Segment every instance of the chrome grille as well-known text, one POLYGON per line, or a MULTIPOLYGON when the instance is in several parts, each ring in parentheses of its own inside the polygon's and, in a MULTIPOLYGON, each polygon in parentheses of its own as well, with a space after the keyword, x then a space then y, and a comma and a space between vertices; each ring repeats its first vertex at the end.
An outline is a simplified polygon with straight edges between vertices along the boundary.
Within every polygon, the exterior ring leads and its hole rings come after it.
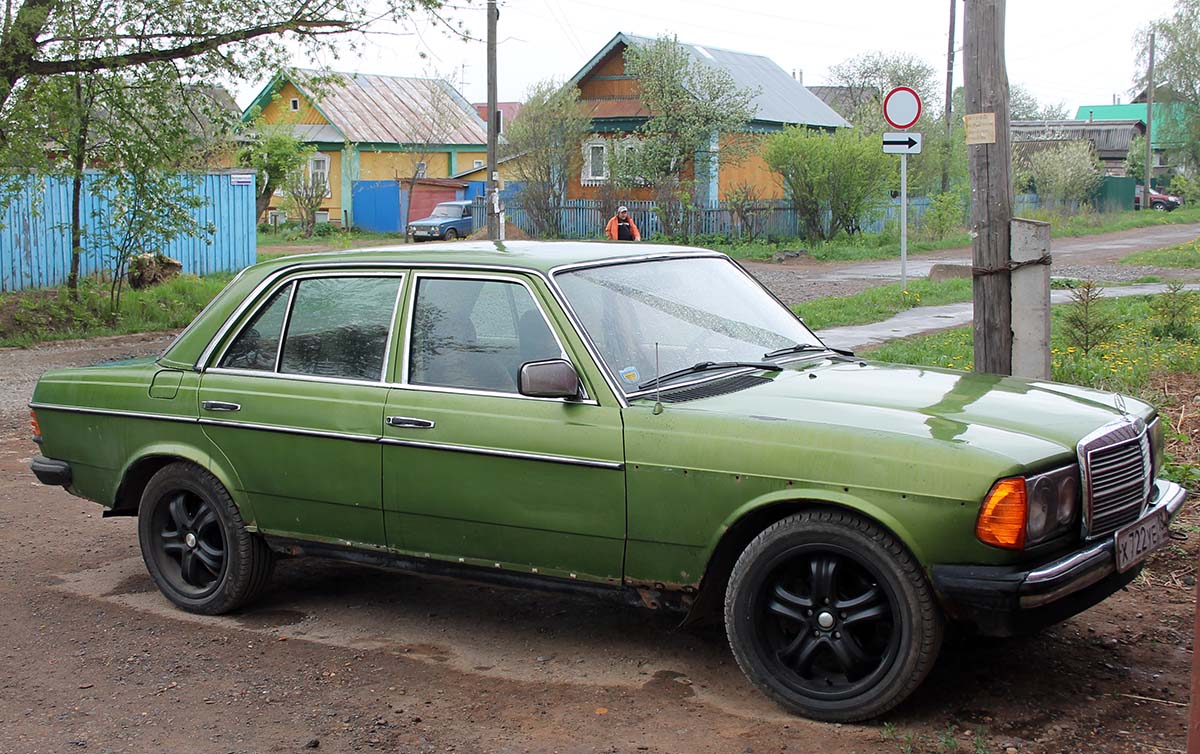
POLYGON ((1108 535, 1137 519, 1143 511, 1151 489, 1152 464, 1149 437, 1143 422, 1139 420, 1106 427, 1081 441, 1078 452, 1083 470, 1084 496, 1084 525, 1088 538, 1096 538, 1108 535))

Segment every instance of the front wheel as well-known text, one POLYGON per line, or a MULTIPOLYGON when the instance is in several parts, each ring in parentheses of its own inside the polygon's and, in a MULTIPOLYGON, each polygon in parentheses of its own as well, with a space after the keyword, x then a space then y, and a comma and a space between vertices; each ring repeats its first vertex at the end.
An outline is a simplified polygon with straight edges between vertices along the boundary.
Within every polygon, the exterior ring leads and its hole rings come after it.
POLYGON ((940 648, 944 624, 920 565, 894 537, 871 522, 841 511, 814 510, 787 517, 761 532, 740 556, 729 579, 725 605, 726 627, 733 653, 744 673, 761 690, 790 711, 814 719, 843 722, 867 719, 890 710, 913 692, 932 668, 940 648))
POLYGON ((444 232, 443 240, 448 241, 452 241, 456 240, 458 236, 457 231, 453 228, 449 228, 444 232))
POLYGON ((1165 202, 1156 201, 1151 204, 1152 209, 1156 211, 1163 212, 1167 209, 1165 202))
POLYGON ((273 555, 262 538, 247 531, 238 510, 225 488, 210 472, 190 463, 175 462, 158 471, 146 486, 139 507, 139 542, 147 569, 161 592, 174 604, 187 611, 204 614, 219 614, 231 611, 255 598, 265 586, 273 569, 273 555))

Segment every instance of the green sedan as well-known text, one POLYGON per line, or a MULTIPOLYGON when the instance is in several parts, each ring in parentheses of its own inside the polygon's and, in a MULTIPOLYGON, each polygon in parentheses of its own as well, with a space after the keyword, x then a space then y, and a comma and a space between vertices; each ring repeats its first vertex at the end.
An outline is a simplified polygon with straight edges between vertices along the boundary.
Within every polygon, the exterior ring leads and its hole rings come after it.
POLYGON ((589 243, 479 242, 443 246, 434 253, 396 249, 290 257, 253 266, 239 275, 159 357, 45 373, 33 394, 37 478, 104 505, 108 516, 136 516, 144 563, 164 596, 184 610, 213 615, 241 608, 264 590, 277 557, 313 555, 527 586, 573 590, 724 622, 734 656, 750 681, 790 711, 825 720, 854 721, 887 712, 915 690, 935 663, 947 621, 993 636, 1033 630, 1084 610, 1133 580, 1148 554, 1163 543, 1187 492, 1158 476, 1164 446, 1155 409, 1131 398, 1048 382, 874 363, 827 345, 736 264, 718 253, 678 247, 589 243))

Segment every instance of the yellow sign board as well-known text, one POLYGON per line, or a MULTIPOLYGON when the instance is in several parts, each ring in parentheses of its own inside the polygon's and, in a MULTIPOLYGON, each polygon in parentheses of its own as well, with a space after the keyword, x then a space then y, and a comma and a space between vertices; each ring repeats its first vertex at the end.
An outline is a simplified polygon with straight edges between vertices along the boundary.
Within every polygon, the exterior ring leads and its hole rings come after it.
POLYGON ((988 112, 984 113, 969 114, 964 116, 966 131, 966 145, 991 144, 996 143, 996 124, 995 113, 988 112))

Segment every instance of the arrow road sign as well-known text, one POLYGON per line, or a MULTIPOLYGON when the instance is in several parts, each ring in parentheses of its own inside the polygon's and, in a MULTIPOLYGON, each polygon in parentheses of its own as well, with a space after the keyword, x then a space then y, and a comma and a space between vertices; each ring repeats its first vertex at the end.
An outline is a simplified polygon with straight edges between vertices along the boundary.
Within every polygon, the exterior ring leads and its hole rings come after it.
POLYGON ((920 154, 922 150, 922 135, 918 133, 887 133, 883 134, 883 152, 889 154, 920 154))

